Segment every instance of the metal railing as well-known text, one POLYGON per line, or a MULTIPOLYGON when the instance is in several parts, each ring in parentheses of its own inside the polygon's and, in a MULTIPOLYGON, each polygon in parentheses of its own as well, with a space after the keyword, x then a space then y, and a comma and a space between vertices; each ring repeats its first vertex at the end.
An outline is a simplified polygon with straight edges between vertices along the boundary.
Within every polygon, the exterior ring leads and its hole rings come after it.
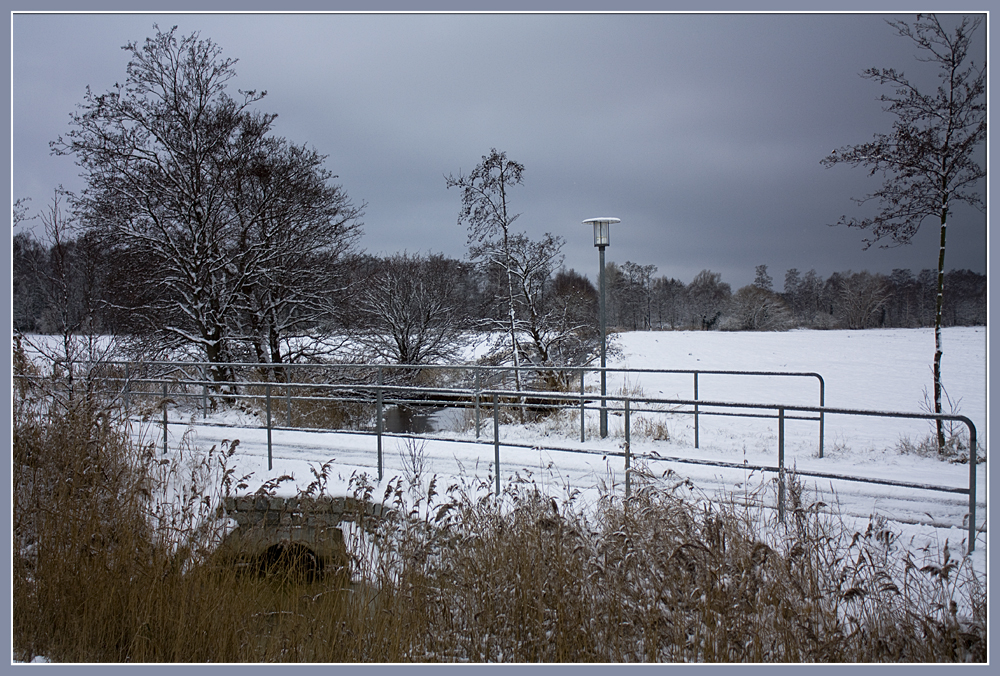
MULTIPOLYGON (((626 481, 626 498, 630 495, 631 453, 630 423, 632 413, 644 409, 634 409, 632 403, 691 406, 700 405, 723 408, 775 411, 772 415, 756 414, 752 417, 767 417, 777 419, 777 467, 744 463, 729 463, 657 456, 657 461, 676 461, 772 472, 779 474, 777 508, 780 522, 785 520, 785 421, 790 420, 818 420, 814 418, 787 415, 791 413, 809 413, 950 422, 962 423, 966 426, 969 436, 969 479, 967 487, 941 486, 875 478, 796 470, 795 475, 886 485, 907 488, 968 495, 968 524, 969 552, 974 551, 976 528, 976 477, 978 440, 976 427, 969 417, 959 415, 882 411, 775 404, 756 404, 737 402, 618 397, 608 396, 606 400, 620 402, 622 406, 609 409, 622 411, 624 418, 624 454, 626 481)), ((498 404, 499 397, 511 397, 510 391, 486 391, 484 395, 492 397, 493 406, 496 479, 496 494, 500 494, 500 452, 498 404)), ((562 399, 575 401, 580 395, 556 394, 540 392, 522 393, 523 397, 532 398, 562 399)))
MULTIPOLYGON (((448 439, 470 443, 490 443, 481 440, 482 406, 490 406, 492 415, 496 492, 500 494, 500 410, 569 410, 580 411, 581 442, 586 440, 586 411, 620 411, 624 417, 625 452, 602 452, 607 455, 624 455, 627 497, 631 489, 631 424, 633 414, 652 413, 693 416, 696 449, 699 444, 699 416, 734 416, 777 420, 777 466, 664 457, 654 459, 764 471, 778 474, 777 514, 783 522, 785 511, 785 422, 792 419, 819 422, 819 457, 823 457, 824 422, 826 414, 964 423, 969 433, 970 467, 968 488, 961 488, 796 470, 799 475, 969 495, 969 552, 975 546, 977 428, 969 418, 959 415, 862 410, 824 407, 825 382, 818 373, 628 369, 606 369, 615 373, 692 374, 694 395, 691 399, 635 397, 584 392, 585 373, 601 370, 585 367, 548 368, 521 366, 521 371, 579 373, 580 393, 483 387, 483 383, 504 384, 503 372, 513 372, 511 367, 455 366, 425 367, 358 364, 338 365, 281 365, 272 368, 285 370, 285 382, 242 380, 221 382, 203 377, 218 364, 155 362, 144 364, 116 363, 117 373, 107 373, 106 382, 119 384, 111 393, 128 405, 132 397, 158 397, 162 408, 163 450, 168 452, 168 404, 172 397, 200 398, 204 418, 215 401, 263 400, 269 470, 273 468, 272 443, 274 401, 285 403, 286 428, 293 428, 293 402, 320 402, 374 406, 373 424, 361 429, 377 436, 377 468, 379 480, 383 479, 383 454, 384 420, 386 405, 448 406, 473 410, 476 440, 448 439), (700 400, 698 396, 698 376, 707 374, 728 376, 805 377, 818 378, 820 406, 700 400), (415 370, 471 372, 470 388, 459 378, 444 388, 393 384, 385 375, 415 370), (342 378, 340 382, 289 382, 292 369, 341 370, 355 373, 355 379, 342 378)), ((261 365, 234 364, 229 366, 258 371, 270 369, 261 365)), ((564 448, 569 452, 593 452, 580 449, 564 448)))
MULTIPOLYGON (((599 399, 599 393, 586 391, 587 375, 600 373, 630 375, 691 375, 694 448, 700 448, 700 417, 705 416, 723 416, 735 414, 704 411, 705 402, 699 401, 700 377, 709 376, 817 379, 818 387, 818 407, 825 406, 825 380, 819 373, 809 372, 673 369, 629 369, 625 368, 520 366, 439 365, 313 364, 268 364, 189 362, 102 362, 101 367, 118 370, 126 403, 129 396, 143 394, 129 389, 133 382, 159 382, 156 373, 169 382, 200 387, 204 416, 208 415, 210 398, 240 398, 239 390, 260 386, 266 381, 283 392, 286 414, 286 425, 293 426, 293 403, 307 396, 311 399, 323 398, 307 392, 318 389, 331 393, 346 392, 362 387, 375 387, 378 392, 388 391, 393 384, 413 377, 406 374, 436 373, 438 380, 450 381, 445 388, 417 388, 421 393, 453 393, 461 391, 472 400, 479 438, 482 393, 490 389, 509 389, 514 371, 550 378, 548 383, 568 389, 572 379, 578 379, 580 399, 580 441, 585 442, 587 437, 584 406, 599 399), (338 381, 318 382, 314 379, 295 383, 292 376, 310 372, 338 376, 338 381), (208 376, 213 369, 226 369, 234 379, 227 381, 217 381, 208 376), (254 375, 267 380, 236 377, 254 375), (296 397, 294 390, 305 394, 296 397)), ((814 419, 818 421, 818 455, 824 457, 825 419, 822 409, 814 419)), ((343 397, 327 396, 327 401, 345 401, 343 397)), ((433 403, 424 398, 409 403, 433 403)), ((602 400, 614 398, 605 395, 602 400)))

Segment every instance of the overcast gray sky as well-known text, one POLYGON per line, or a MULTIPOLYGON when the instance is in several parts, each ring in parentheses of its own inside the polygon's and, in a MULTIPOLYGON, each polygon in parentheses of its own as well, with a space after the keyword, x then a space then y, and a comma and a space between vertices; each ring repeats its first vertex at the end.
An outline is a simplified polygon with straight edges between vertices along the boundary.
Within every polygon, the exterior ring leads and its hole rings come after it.
MULTIPOLYGON (((317 148, 355 203, 366 203, 362 247, 373 254, 433 251, 456 257, 466 256, 466 232, 457 222, 461 194, 445 188, 444 174, 470 171, 493 146, 525 165, 524 184, 510 194, 520 229, 537 238, 547 231, 565 238, 565 265, 595 278, 598 257, 585 218, 615 216, 607 260, 657 265, 657 273, 689 282, 702 268, 720 272, 734 290, 752 281, 756 264, 766 264, 779 291, 787 268, 820 272, 936 268, 938 228, 929 219, 910 247, 862 251, 863 232, 830 226, 843 214, 861 215, 851 199, 874 191, 881 184, 862 169, 821 167, 820 160, 834 148, 870 140, 873 133, 890 131, 892 119, 877 99, 884 89, 858 76, 866 67, 894 67, 933 87, 936 73, 917 61, 914 46, 885 23, 886 18, 913 20, 913 15, 845 14, 17 14, 13 20, 13 195, 30 198, 33 212, 45 208, 58 184, 75 191, 84 187, 71 158, 51 156, 48 143, 68 130, 69 117, 88 86, 101 93, 124 79, 128 53, 119 48, 177 24, 182 35, 197 31, 238 60, 233 88, 267 90, 259 109, 277 114, 274 133, 317 148)), ((986 271, 986 216, 960 205, 950 219, 946 267, 986 271)), ((980 30, 973 59, 985 62, 985 30, 980 30)))

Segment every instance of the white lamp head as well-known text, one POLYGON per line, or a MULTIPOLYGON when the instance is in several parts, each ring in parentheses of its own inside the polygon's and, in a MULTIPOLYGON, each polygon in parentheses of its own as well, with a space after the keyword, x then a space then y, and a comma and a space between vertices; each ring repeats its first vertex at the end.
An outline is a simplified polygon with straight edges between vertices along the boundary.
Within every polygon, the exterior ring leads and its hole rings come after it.
POLYGON ((594 232, 594 247, 604 247, 609 245, 609 227, 611 223, 619 223, 620 219, 612 217, 601 217, 584 220, 583 223, 588 224, 593 224, 594 232))

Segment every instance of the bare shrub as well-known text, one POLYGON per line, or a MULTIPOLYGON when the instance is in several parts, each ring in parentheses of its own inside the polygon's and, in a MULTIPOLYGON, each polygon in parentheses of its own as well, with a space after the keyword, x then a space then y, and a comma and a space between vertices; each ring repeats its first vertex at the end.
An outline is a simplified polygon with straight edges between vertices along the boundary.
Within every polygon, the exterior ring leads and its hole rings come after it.
POLYGON ((399 445, 398 451, 405 478, 410 486, 419 485, 427 467, 427 460, 425 452, 427 441, 407 436, 399 445))
MULTIPOLYGON (((901 439, 896 449, 901 453, 948 459, 953 463, 967 464, 971 461, 970 437, 968 427, 960 421, 943 421, 939 428, 936 421, 929 421, 933 433, 914 442, 908 436, 901 439)), ((961 409, 961 399, 953 400, 942 386, 942 393, 946 401, 948 409, 947 414, 958 415, 961 409)), ((921 409, 930 415, 934 415, 934 406, 925 387, 921 409)), ((977 439, 977 463, 986 461, 985 449, 977 439)))
MULTIPOLYGON (((320 386, 300 388, 292 388, 291 411, 290 417, 283 393, 279 387, 272 394, 272 419, 296 427, 320 429, 362 429, 374 420, 374 407, 368 402, 332 398, 336 395, 327 389, 320 386)), ((256 409, 259 413, 263 411, 263 405, 259 403, 256 409)), ((264 399, 261 391, 259 402, 264 399)))
POLYGON ((662 420, 641 416, 637 416, 631 419, 631 434, 635 436, 645 437, 652 440, 663 441, 667 441, 671 438, 667 424, 662 420))

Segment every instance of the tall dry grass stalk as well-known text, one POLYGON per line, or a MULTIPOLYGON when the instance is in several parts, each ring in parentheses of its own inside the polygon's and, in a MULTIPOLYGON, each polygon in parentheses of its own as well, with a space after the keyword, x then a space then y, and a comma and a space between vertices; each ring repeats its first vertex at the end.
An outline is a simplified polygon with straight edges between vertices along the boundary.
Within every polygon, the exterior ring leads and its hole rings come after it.
POLYGON ((546 496, 530 483, 513 484, 500 501, 453 486, 449 498, 423 513, 431 518, 401 522, 402 536, 392 551, 399 552, 397 576, 381 586, 406 600, 401 606, 412 634, 406 660, 535 661, 912 662, 985 659, 985 600, 981 581, 945 552, 927 552, 919 566, 876 526, 857 534, 821 512, 822 504, 797 505, 787 526, 778 524, 760 508, 729 502, 711 504, 693 499, 688 481, 646 476, 633 498, 624 502, 607 494, 598 505, 584 506, 546 496), (960 596, 967 616, 958 612, 960 596))
MULTIPOLYGON (((709 502, 680 477, 635 470, 629 501, 608 489, 596 504, 584 504, 577 493, 556 500, 528 478, 513 482, 499 498, 491 494, 492 479, 441 486, 433 476, 420 482, 394 479, 380 496, 365 475, 352 479, 354 497, 391 506, 390 518, 349 532, 353 574, 311 580, 280 572, 242 572, 213 556, 212 546, 225 523, 214 509, 217 496, 241 483, 226 467, 227 449, 215 453, 216 473, 199 464, 165 464, 156 451, 134 442, 117 414, 86 398, 56 406, 40 392, 14 387, 13 639, 16 658, 76 662, 412 662, 634 662, 896 662, 985 661, 987 640, 985 581, 947 547, 911 551, 876 518, 863 531, 848 527, 793 480, 789 488, 791 506, 784 524, 778 523, 759 492, 709 502), (170 493, 165 484, 188 487, 170 493)), ((324 464, 311 491, 323 491, 324 464)))

